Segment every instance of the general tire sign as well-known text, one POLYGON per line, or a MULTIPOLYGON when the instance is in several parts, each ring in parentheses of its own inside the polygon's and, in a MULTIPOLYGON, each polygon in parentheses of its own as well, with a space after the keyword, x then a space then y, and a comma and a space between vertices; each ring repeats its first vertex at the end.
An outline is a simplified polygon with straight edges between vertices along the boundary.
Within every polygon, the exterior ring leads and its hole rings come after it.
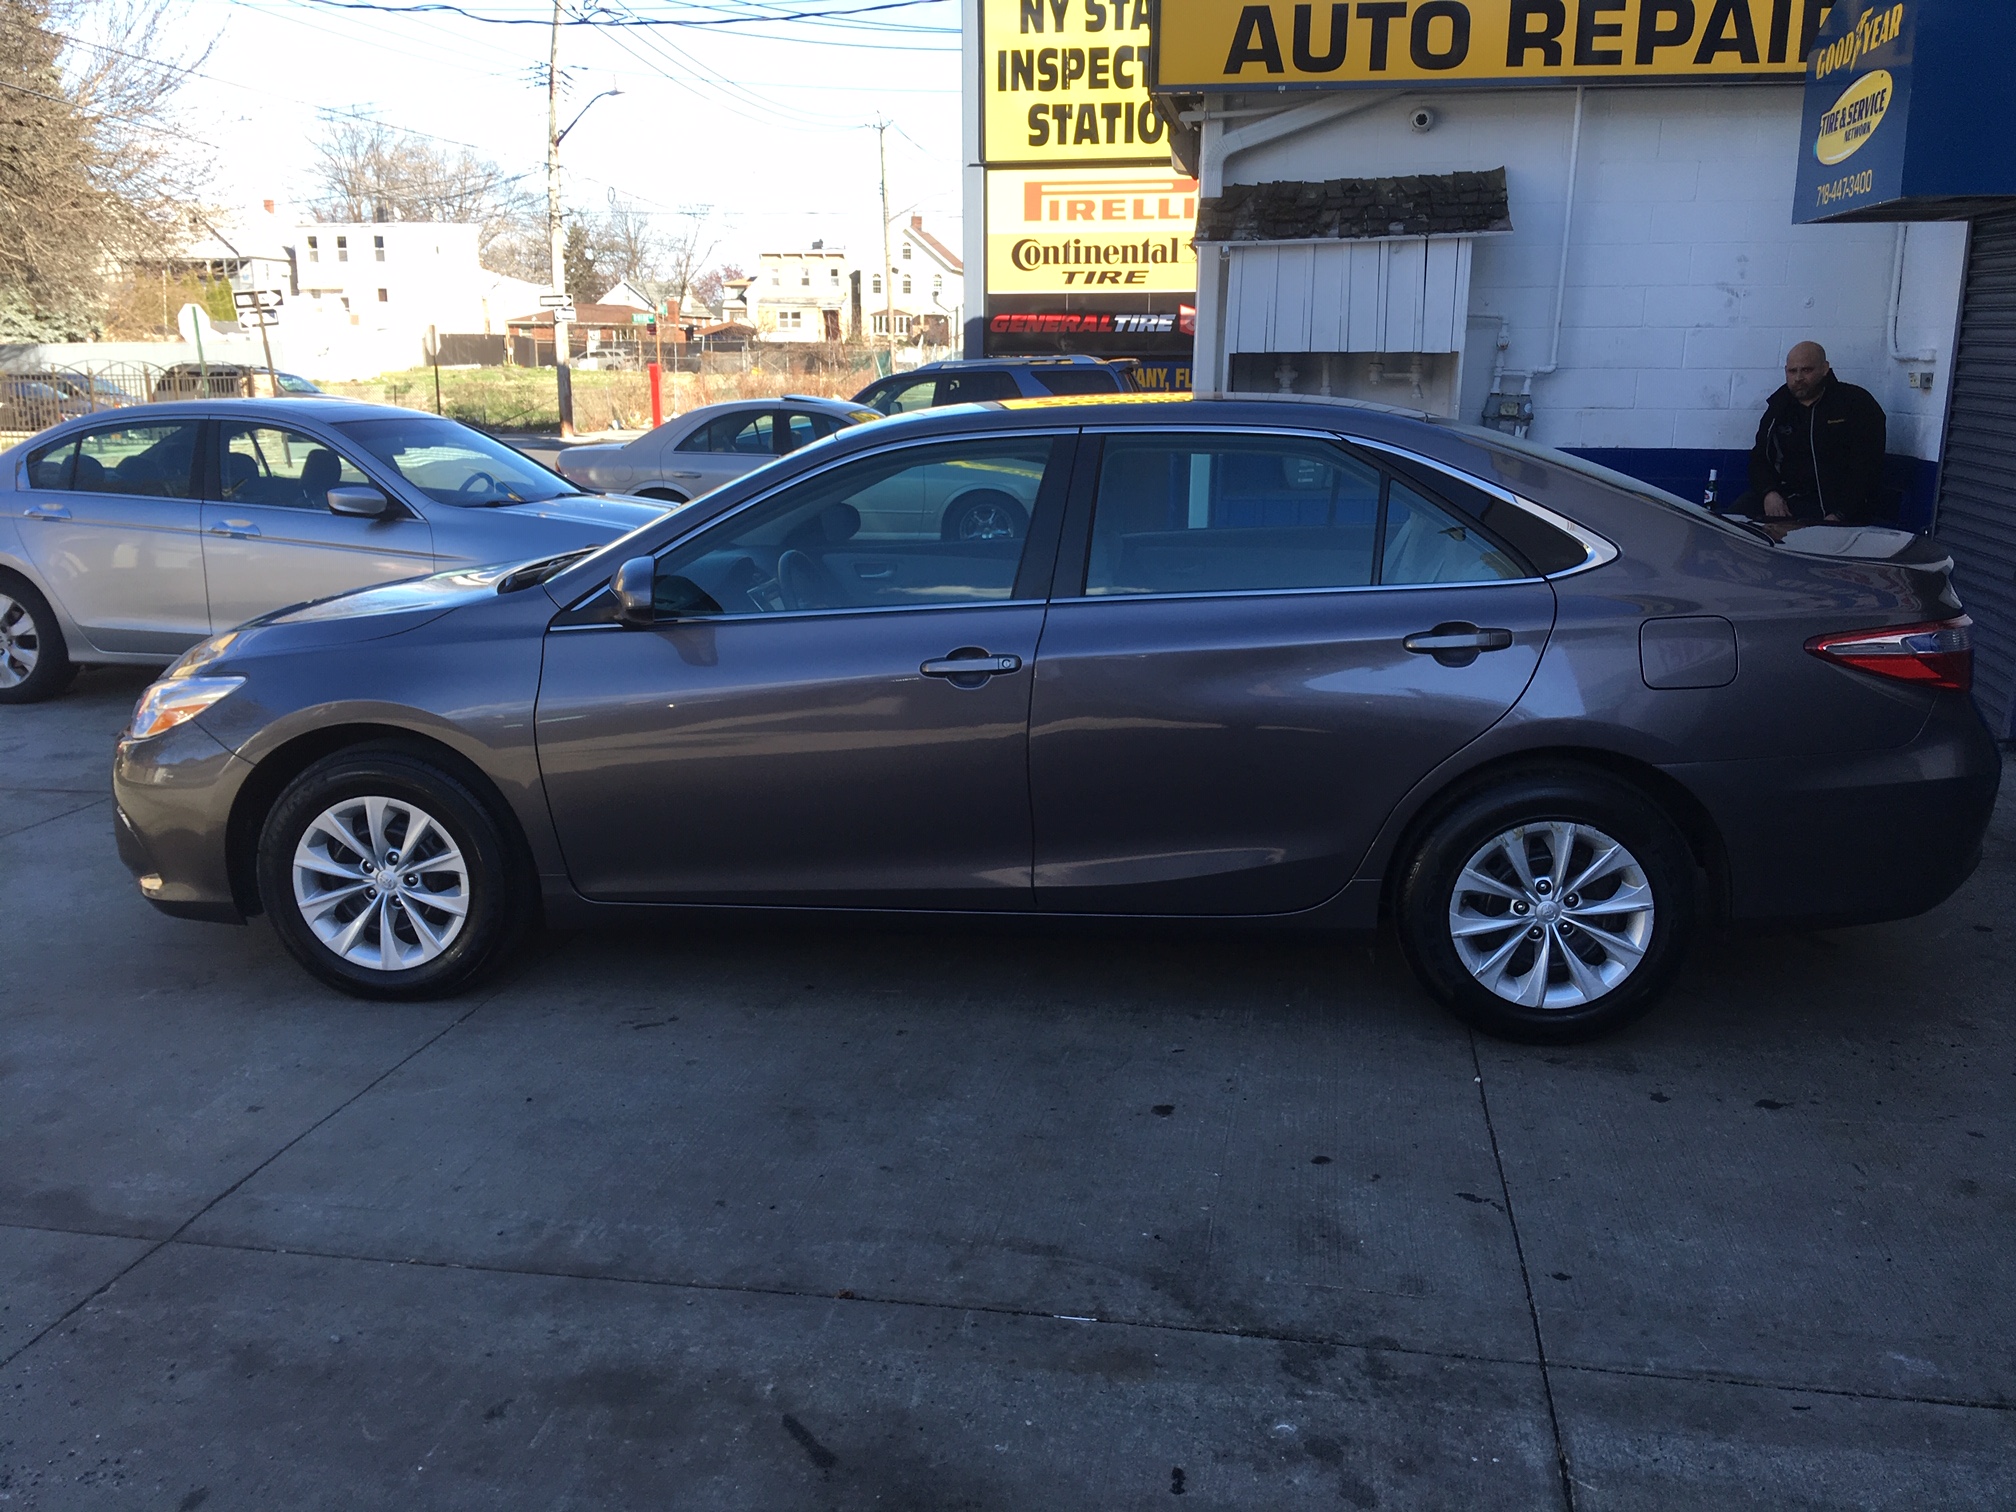
POLYGON ((1187 92, 1302 87, 1497 85, 1548 82, 1640 84, 1650 82, 1799 81, 1805 74, 1805 55, 1827 10, 1827 0, 1158 0, 1154 89, 1187 92))

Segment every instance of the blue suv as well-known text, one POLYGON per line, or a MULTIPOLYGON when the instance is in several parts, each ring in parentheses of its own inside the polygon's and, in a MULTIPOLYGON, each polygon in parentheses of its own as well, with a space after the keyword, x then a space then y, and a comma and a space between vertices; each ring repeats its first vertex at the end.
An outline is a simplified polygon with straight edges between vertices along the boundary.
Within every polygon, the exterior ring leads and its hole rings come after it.
POLYGON ((1070 395, 1125 393, 1135 389, 1132 360, 1108 360, 1082 355, 1069 356, 939 361, 874 381, 852 397, 854 403, 889 415, 960 403, 1070 395))

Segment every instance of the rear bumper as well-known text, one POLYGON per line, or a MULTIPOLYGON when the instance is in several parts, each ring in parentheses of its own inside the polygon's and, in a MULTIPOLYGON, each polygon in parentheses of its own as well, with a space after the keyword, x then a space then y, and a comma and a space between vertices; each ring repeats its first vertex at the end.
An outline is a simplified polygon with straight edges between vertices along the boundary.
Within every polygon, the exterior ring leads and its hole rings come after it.
POLYGON ((1923 914, 1952 895, 1977 866, 2001 778, 2002 756, 1970 699, 1942 695, 1920 735, 1905 747, 1827 758, 1806 757, 1672 765, 1663 769, 1701 799, 1719 830, 1726 855, 1729 915, 1736 922, 1820 925, 1878 922, 1923 914))
POLYGON ((229 874, 226 838, 232 803, 252 767, 191 722, 145 742, 121 742, 116 752, 113 776, 115 834, 120 857, 141 884, 143 897, 171 916, 241 924, 245 918, 234 897, 229 874))

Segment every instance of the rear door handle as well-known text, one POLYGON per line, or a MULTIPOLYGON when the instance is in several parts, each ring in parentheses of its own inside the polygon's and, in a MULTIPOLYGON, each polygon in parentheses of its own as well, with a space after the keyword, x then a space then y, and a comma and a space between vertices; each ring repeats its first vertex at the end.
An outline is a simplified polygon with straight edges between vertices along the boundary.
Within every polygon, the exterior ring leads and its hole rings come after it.
POLYGON ((222 521, 210 526, 210 533, 232 538, 258 538, 261 533, 256 525, 248 521, 222 521))
POLYGON ((1403 648, 1412 653, 1432 655, 1439 664, 1446 666, 1466 666, 1475 661, 1480 653, 1509 649, 1514 643, 1513 632, 1504 628, 1481 628, 1468 622, 1445 622, 1428 631, 1408 635, 1402 642, 1403 648))
POLYGON ((982 648, 959 648, 944 658, 926 661, 920 665, 920 672, 925 676, 945 678, 958 688, 979 688, 992 676, 1011 673, 1020 670, 1022 659, 1012 654, 997 655, 988 653, 982 648))
POLYGON ((73 517, 67 507, 56 504, 38 504, 29 505, 24 513, 27 518, 50 520, 68 520, 73 517))

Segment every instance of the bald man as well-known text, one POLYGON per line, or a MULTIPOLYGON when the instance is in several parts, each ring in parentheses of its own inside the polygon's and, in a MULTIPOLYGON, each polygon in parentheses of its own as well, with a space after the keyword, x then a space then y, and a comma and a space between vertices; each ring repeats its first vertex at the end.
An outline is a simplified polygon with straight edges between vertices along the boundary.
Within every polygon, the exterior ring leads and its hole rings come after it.
POLYGON ((1822 347, 1815 342, 1800 342, 1786 356, 1784 385, 1771 396, 1759 427, 1749 466, 1750 487, 1736 512, 1769 519, 1808 522, 1870 523, 1883 493, 1882 473, 1887 425, 1885 413, 1870 392, 1837 379, 1822 347))

